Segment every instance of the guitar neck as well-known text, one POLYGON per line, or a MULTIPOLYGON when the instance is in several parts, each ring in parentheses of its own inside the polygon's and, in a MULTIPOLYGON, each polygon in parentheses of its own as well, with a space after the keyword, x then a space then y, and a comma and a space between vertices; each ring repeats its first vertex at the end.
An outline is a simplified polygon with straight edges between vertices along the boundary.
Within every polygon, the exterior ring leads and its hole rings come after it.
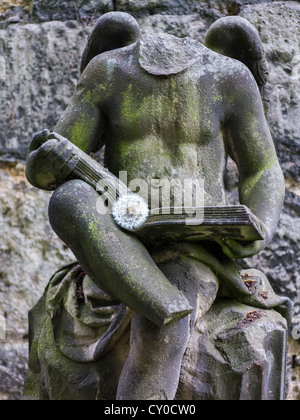
POLYGON ((90 185, 99 192, 105 192, 105 195, 108 200, 110 205, 113 205, 116 200, 122 195, 129 192, 129 190, 125 184, 118 178, 111 173, 100 164, 93 159, 91 157, 75 146, 74 148, 73 157, 75 156, 78 160, 76 167, 72 170, 71 178, 79 179, 84 181, 90 185))

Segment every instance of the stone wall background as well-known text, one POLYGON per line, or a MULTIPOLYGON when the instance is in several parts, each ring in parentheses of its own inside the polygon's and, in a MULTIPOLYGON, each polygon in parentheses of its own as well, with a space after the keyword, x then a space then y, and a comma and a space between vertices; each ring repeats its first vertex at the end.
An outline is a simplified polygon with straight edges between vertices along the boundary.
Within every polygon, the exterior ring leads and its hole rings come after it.
MULTIPOLYGON (((300 232, 300 1, 228 0, 79 0, 75 1, 57 0, 2 0, 0 7, 0 235, 0 400, 21 398, 23 380, 27 367, 28 340, 27 321, 27 312, 39 299, 50 277, 57 267, 73 258, 71 252, 60 242, 52 231, 47 220, 47 205, 50 194, 33 189, 24 178, 24 159, 32 134, 44 128, 53 129, 57 120, 68 104, 79 76, 80 57, 85 45, 87 36, 96 20, 103 13, 115 10, 131 12, 137 19, 144 31, 167 32, 181 37, 189 36, 202 41, 209 26, 219 17, 238 14, 248 19, 258 28, 265 46, 270 67, 270 108, 268 119, 286 179, 287 192, 285 206, 278 232, 271 246, 260 255, 243 263, 247 266, 261 267, 269 277, 276 291, 290 297, 295 305, 295 317, 292 331, 295 338, 300 321, 300 255, 299 250, 300 232)), ((300 342, 290 337, 289 370, 290 374, 288 399, 300 400, 300 342)), ((234 166, 231 162, 227 185, 234 192, 230 195, 234 201, 236 195, 236 174, 234 166)))

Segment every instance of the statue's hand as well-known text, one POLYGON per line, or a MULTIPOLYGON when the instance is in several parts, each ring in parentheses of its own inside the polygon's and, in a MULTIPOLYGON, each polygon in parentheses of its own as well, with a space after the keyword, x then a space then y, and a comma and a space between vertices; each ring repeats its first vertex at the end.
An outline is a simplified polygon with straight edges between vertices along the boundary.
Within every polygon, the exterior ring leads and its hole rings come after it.
POLYGON ((34 136, 28 154, 26 164, 26 176, 30 183, 36 187, 46 190, 53 190, 66 179, 75 167, 77 162, 77 158, 72 156, 73 148, 72 144, 66 139, 55 133, 50 133, 47 129, 34 136))
POLYGON ((257 219, 257 222, 260 227, 264 239, 256 241, 250 242, 240 241, 232 239, 221 239, 216 241, 221 247, 225 255, 226 255, 230 258, 235 259, 241 259, 251 257, 261 252, 270 243, 273 236, 269 227, 264 223, 261 220, 257 219))
POLYGON ((241 242, 231 239, 226 240, 216 240, 222 248, 224 254, 233 259, 241 259, 251 257, 257 254, 263 250, 267 245, 267 241, 265 240, 258 241, 252 242, 241 242))

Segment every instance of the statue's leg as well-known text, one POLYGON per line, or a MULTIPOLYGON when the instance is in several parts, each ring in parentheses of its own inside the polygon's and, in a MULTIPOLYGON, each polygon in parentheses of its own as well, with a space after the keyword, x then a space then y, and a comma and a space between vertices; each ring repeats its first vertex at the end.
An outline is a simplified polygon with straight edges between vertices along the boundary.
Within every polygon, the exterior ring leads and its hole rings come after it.
POLYGON ((49 216, 52 227, 57 234, 71 249, 81 265, 86 272, 100 288, 116 299, 122 302, 160 327, 187 316, 192 310, 187 299, 169 281, 157 266, 142 243, 134 236, 124 232, 116 225, 110 214, 100 215, 97 211, 97 202, 99 195, 94 189, 83 181, 73 180, 64 184, 57 189, 50 200, 49 209, 49 216))
POLYGON ((160 264, 159 266, 172 283, 185 293, 191 305, 197 308, 190 316, 163 328, 159 328, 135 312, 132 320, 130 350, 129 355, 126 361, 120 378, 117 396, 117 400, 174 400, 177 391, 184 354, 189 343, 192 330, 198 318, 204 315, 208 311, 215 299, 218 291, 218 280, 211 270, 197 261, 191 259, 185 254, 182 259, 178 257, 174 260, 160 264))
POLYGON ((174 400, 178 386, 182 360, 190 338, 190 316, 163 328, 158 327, 148 320, 137 313, 134 313, 131 326, 131 338, 129 355, 123 369, 119 382, 119 386, 117 396, 117 400, 174 400))

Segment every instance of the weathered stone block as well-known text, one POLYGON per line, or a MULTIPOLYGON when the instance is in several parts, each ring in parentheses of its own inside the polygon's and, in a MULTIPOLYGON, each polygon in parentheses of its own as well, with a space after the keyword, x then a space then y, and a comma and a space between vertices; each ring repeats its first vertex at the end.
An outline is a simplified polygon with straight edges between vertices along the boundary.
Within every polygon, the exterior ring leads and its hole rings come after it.
POLYGON ((257 4, 275 1, 276 0, 235 0, 237 1, 227 0, 222 1, 214 0, 204 0, 200 1, 196 0, 185 0, 184 2, 180 0, 115 0, 115 4, 116 10, 129 12, 130 13, 160 13, 158 12, 169 13, 179 15, 197 12, 203 16, 208 16, 235 15, 239 14, 242 6, 257 4))
POLYGON ((217 302, 197 325, 194 331, 187 351, 184 358, 177 398, 189 400, 277 400, 284 398, 285 380, 286 342, 287 338, 285 318, 273 310, 263 311, 229 300, 222 300, 217 302))
POLYGON ((76 86, 79 76, 80 57, 85 45, 88 31, 77 21, 70 22, 49 22, 41 24, 11 25, 7 30, 0 30, 0 55, 4 58, 6 65, 6 75, 4 80, 0 81, 1 91, 0 106, 1 120, 0 147, 0 157, 4 160, 9 160, 17 158, 24 159, 33 133, 39 131, 45 127, 53 129, 61 115, 67 106, 76 86))
POLYGON ((56 20, 83 19, 91 18, 95 15, 97 19, 99 15, 113 10, 113 0, 90 0, 86 1, 82 0, 77 0, 72 2, 64 0, 49 0, 45 2, 45 0, 34 0, 33 13, 33 18, 37 18, 42 21, 56 20))
POLYGON ((241 15, 250 21, 258 29, 264 45, 270 66, 269 87, 270 95, 270 107, 268 115, 268 119, 286 178, 292 188, 293 183, 300 183, 300 135, 299 112, 300 84, 300 74, 297 70, 300 63, 300 46, 299 42, 300 36, 300 4, 293 2, 277 2, 271 5, 247 6, 242 10, 241 15))
POLYGON ((28 311, 39 299, 50 277, 58 266, 73 258, 72 254, 54 234, 47 219, 49 194, 32 188, 24 178, 24 164, 2 164, 0 170, 0 228, 1 232, 0 251, 0 316, 5 322, 1 325, 0 350, 0 393, 4 394, 3 398, 18 399, 22 397, 24 377, 27 369, 28 347, 28 311))
POLYGON ((15 7, 19 7, 23 8, 28 12, 30 12, 32 9, 34 0, 2 0, 0 6, 0 14, 2 14, 6 12, 9 8, 15 7))

